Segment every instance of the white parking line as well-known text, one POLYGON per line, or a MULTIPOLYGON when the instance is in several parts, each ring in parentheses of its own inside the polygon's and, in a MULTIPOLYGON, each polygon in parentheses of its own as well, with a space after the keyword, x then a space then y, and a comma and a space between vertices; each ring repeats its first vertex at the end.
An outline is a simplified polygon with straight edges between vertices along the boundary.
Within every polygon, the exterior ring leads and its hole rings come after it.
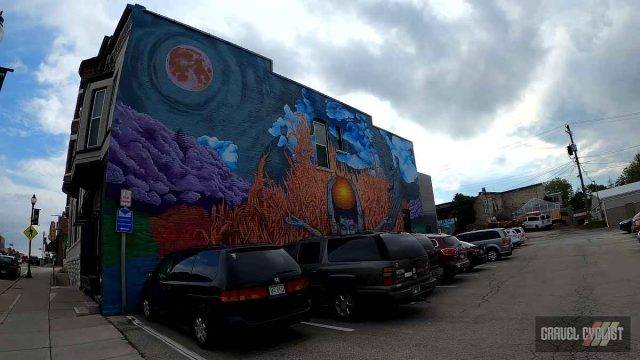
POLYGON ((18 294, 15 299, 9 307, 6 312, 1 315, 0 318, 0 324, 1 324, 5 321, 7 317, 10 313, 20 298, 22 294, 18 294))
POLYGON ((132 316, 126 316, 132 323, 148 333, 166 344, 184 356, 189 359, 196 360, 206 360, 206 359, 173 340, 161 334, 155 330, 141 323, 139 320, 132 316))
POLYGON ((336 330, 340 331, 349 332, 355 331, 355 329, 341 327, 311 322, 301 322, 301 324, 324 328, 336 330))
POLYGON ((497 268, 497 266, 493 265, 481 265, 480 268, 497 268))

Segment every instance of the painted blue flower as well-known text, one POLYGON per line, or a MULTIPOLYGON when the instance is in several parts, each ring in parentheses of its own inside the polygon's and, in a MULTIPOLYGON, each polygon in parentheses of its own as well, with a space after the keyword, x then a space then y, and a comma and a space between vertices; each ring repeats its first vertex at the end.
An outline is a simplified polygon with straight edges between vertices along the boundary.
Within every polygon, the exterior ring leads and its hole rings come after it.
POLYGON ((284 105, 284 115, 276 120, 268 130, 271 135, 279 138, 277 145, 279 147, 286 147, 292 154, 298 140, 292 135, 293 130, 299 125, 300 119, 293 113, 288 105, 284 105))
POLYGON ((397 162, 397 166, 399 166, 403 180, 407 183, 411 183, 415 181, 417 177, 417 171, 413 152, 412 143, 399 137, 390 134, 383 130, 380 130, 381 135, 383 136, 389 147, 394 157, 394 162, 397 162))
POLYGON ((237 169, 238 154, 237 153, 238 147, 234 143, 230 141, 220 140, 216 137, 200 136, 197 140, 198 144, 209 147, 217 152, 220 157, 224 162, 229 169, 233 170, 237 169))
POLYGON ((380 162, 373 145, 373 137, 367 119, 364 115, 358 113, 354 114, 343 107, 340 103, 333 101, 327 101, 326 113, 328 117, 334 120, 335 125, 329 126, 329 133, 336 139, 338 135, 336 126, 340 127, 345 152, 340 152, 336 155, 336 159, 354 169, 361 170, 379 166, 380 162))

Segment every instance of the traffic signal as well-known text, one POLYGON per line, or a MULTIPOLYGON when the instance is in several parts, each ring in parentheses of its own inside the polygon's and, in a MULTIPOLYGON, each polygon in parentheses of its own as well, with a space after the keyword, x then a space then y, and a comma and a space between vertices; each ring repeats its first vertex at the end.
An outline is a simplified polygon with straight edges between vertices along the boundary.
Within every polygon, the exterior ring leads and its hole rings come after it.
POLYGON ((31 221, 31 225, 39 225, 39 215, 40 209, 33 209, 33 215, 31 221))

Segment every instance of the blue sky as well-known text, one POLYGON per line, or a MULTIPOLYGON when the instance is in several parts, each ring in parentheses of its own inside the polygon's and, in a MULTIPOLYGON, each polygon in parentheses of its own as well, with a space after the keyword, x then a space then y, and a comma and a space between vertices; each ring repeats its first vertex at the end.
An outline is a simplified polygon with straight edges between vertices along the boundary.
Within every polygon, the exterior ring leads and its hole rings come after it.
MULTIPOLYGON (((589 177, 601 183, 614 178, 640 147, 636 129, 640 126, 639 114, 612 118, 606 117, 640 112, 640 32, 640 4, 634 1, 557 1, 469 2, 461 0, 316 2, 286 0, 277 2, 248 1, 218 2, 189 0, 184 2, 141 1, 145 7, 226 39, 271 58, 277 72, 341 100, 371 115, 375 124, 413 141, 418 170, 432 175, 436 202, 448 201, 457 192, 475 195, 483 186, 493 192, 542 181, 557 175, 568 177, 575 186, 578 181, 564 149, 568 140, 561 126, 571 121, 589 177)), ((28 244, 21 234, 28 221, 29 197, 35 193, 43 210, 41 221, 46 223, 65 208, 65 196, 61 191, 68 135, 79 80, 77 70, 81 60, 96 55, 103 36, 112 34, 126 1, 0 1, 0 9, 5 10, 5 38, 0 43, 0 65, 16 68, 7 77, 0 98, 0 233, 21 250, 28 244)))

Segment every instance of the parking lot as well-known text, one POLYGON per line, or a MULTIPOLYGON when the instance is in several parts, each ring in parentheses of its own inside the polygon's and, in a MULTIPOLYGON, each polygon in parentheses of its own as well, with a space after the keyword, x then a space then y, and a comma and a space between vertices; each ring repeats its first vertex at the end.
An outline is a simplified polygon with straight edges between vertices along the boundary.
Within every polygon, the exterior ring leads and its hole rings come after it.
POLYGON ((148 359, 211 358, 219 359, 230 358, 463 358, 483 359, 510 358, 522 359, 552 358, 554 354, 534 353, 534 316, 569 315, 617 315, 632 316, 632 354, 556 354, 556 358, 639 358, 638 320, 635 316, 640 310, 640 246, 632 235, 610 230, 574 230, 564 229, 529 234, 529 242, 514 252, 511 258, 483 265, 471 273, 459 275, 453 282, 442 285, 424 302, 401 307, 395 311, 380 309, 355 322, 345 323, 322 317, 314 318, 308 323, 299 324, 286 331, 253 334, 239 333, 233 341, 211 350, 200 349, 184 330, 166 324, 145 322, 139 314, 132 318, 115 317, 109 318, 148 359))

